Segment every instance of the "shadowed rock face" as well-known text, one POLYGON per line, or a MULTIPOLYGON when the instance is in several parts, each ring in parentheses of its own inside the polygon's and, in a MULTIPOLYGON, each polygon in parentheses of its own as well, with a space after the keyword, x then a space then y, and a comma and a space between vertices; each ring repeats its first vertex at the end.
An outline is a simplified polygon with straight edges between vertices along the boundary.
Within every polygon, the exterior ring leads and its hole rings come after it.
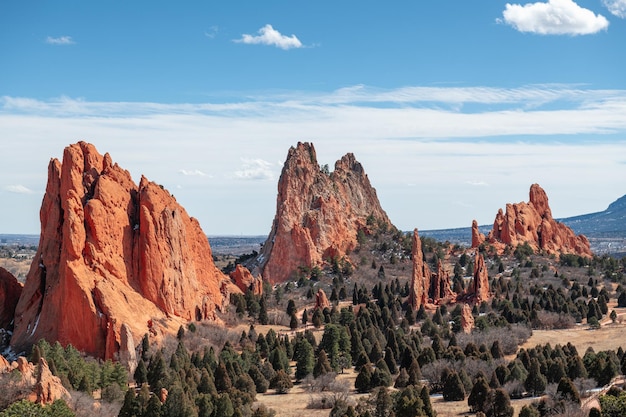
POLYGON ((40 212, 41 230, 39 247, 30 269, 16 311, 15 329, 11 344, 18 352, 42 338, 73 345, 78 349, 96 357, 111 358, 118 352, 121 342, 121 327, 125 324, 138 341, 148 330, 148 324, 173 316, 186 320, 215 319, 215 311, 226 304, 231 286, 222 285, 229 281, 213 264, 209 243, 198 222, 187 213, 165 189, 143 177, 138 187, 128 172, 112 162, 108 154, 100 155, 92 144, 81 142, 65 148, 62 163, 55 159, 51 160, 48 170, 48 181, 40 212))
POLYGON ((277 210, 270 234, 257 260, 259 269, 264 279, 272 283, 284 282, 294 277, 300 267, 312 267, 322 265, 324 261, 336 257, 343 257, 357 246, 357 234, 360 229, 367 232, 367 217, 371 215, 379 222, 391 226, 389 219, 380 205, 376 193, 362 167, 351 152, 336 162, 334 171, 330 173, 319 167, 313 145, 308 143, 299 143, 296 147, 290 148, 278 185, 277 210))
POLYGON ((583 235, 577 235, 568 227, 553 219, 545 191, 537 184, 533 184, 530 189, 530 198, 528 203, 522 202, 515 204, 507 204, 504 213, 501 208, 496 216, 492 230, 486 238, 478 232, 477 226, 472 225, 472 246, 476 247, 485 241, 497 248, 501 253, 507 245, 513 248, 520 244, 527 243, 536 251, 543 251, 549 254, 574 254, 587 257, 593 256, 587 238, 583 235))
POLYGON ((0 328, 7 328, 14 319, 14 315, 16 306, 22 291, 22 286, 12 274, 4 268, 0 267, 0 328))

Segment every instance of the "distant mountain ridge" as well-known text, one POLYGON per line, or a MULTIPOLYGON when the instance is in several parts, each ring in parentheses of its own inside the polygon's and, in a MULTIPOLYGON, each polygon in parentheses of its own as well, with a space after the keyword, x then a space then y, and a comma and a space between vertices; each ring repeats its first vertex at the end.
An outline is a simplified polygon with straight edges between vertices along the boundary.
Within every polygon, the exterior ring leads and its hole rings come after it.
POLYGON ((607 209, 603 211, 561 219, 558 220, 570 227, 578 234, 584 234, 590 237, 624 237, 626 234, 626 194, 609 205, 607 209))

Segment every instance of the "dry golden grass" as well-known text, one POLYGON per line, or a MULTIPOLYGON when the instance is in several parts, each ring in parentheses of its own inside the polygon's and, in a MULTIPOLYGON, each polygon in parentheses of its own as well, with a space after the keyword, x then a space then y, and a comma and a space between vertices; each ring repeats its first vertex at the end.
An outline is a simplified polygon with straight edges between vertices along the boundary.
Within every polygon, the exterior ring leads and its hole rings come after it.
POLYGON ((30 268, 32 261, 31 259, 0 258, 0 266, 8 271, 16 277, 19 281, 23 283, 30 268))
POLYGON ((590 330, 587 325, 579 325, 571 329, 561 330, 534 330, 532 336, 520 347, 527 348, 531 348, 537 345, 542 345, 549 343, 553 346, 557 344, 565 345, 569 342, 573 344, 577 349, 580 356, 584 355, 587 348, 592 347, 596 352, 604 350, 617 350, 620 346, 626 349, 626 321, 620 323, 626 313, 626 308, 615 308, 616 313, 618 313, 618 319, 616 323, 612 323, 609 319, 603 319, 601 328, 594 330, 590 330))

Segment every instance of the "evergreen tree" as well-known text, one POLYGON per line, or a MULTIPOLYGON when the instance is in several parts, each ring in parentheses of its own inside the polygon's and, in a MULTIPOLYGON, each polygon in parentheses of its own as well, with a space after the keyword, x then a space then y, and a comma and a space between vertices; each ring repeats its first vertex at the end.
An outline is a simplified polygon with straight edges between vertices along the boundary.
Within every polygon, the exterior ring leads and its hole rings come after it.
POLYGON ((294 312, 291 316, 290 321, 290 329, 292 330, 296 330, 298 326, 298 321, 296 316, 294 312))
POLYGON ((483 377, 478 377, 475 381, 469 396, 468 399, 468 405, 472 412, 484 411, 490 390, 490 388, 483 377))
POLYGON ((286 310, 287 315, 290 316, 296 313, 297 309, 295 303, 293 299, 289 299, 286 310))
POLYGON ((355 388, 358 392, 363 393, 369 392, 371 390, 372 386, 371 387, 373 373, 372 368, 370 362, 362 367, 355 381, 355 388))
POLYGON ((490 417, 512 417, 514 413, 514 409, 511 405, 510 399, 508 393, 503 389, 500 388, 495 390, 493 396, 494 396, 491 410, 490 414, 489 412, 490 417))
POLYGON ((387 387, 380 387, 376 395, 376 405, 374 413, 374 417, 386 417, 390 416, 393 411, 393 403, 387 387))
POLYGON ((317 359, 313 369, 313 376, 316 378, 332 371, 332 368, 325 351, 323 349, 319 351, 317 359))
POLYGON ((306 327, 307 324, 309 319, 307 310, 306 307, 303 311, 302 316, 302 320, 301 318, 302 325, 306 327))
POLYGON ((566 377, 562 377, 558 385, 557 389, 557 393, 560 397, 572 402, 579 404, 581 402, 579 393, 578 391, 570 379, 566 377))
POLYGON ((420 395, 420 399, 422 400, 423 406, 423 411, 426 416, 427 417, 436 417, 436 412, 433 408, 430 399, 430 395, 428 387, 425 385, 421 388, 420 395))
POLYGON ((451 371, 445 379, 443 387, 443 395, 444 401, 460 401, 465 399, 465 390, 463 384, 456 371, 451 371))
POLYGON ((258 319, 259 323, 263 325, 267 325, 269 320, 267 312, 267 307, 266 302, 264 297, 261 297, 261 299, 259 303, 259 314, 258 319))
POLYGON ((547 384, 546 378, 541 374, 539 362, 536 358, 532 358, 530 364, 530 368, 527 376, 524 382, 524 388, 534 396, 535 396, 544 392, 547 384))
POLYGON ((296 349, 295 347, 296 354, 296 369, 295 376, 297 380, 300 380, 312 373, 315 365, 315 361, 312 347, 306 338, 300 338, 296 343, 296 349))

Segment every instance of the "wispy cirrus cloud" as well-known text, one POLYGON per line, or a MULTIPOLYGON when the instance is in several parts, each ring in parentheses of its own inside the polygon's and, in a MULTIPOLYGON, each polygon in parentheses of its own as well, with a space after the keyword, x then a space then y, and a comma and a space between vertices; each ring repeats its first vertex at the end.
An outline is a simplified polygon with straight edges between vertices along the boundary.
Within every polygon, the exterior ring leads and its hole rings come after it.
POLYGON ((15 185, 9 185, 4 187, 4 190, 12 193, 21 194, 32 194, 35 192, 34 191, 25 186, 21 185, 22 184, 19 184, 15 185))
POLYGON ((507 3, 502 18, 498 18, 497 22, 506 24, 521 32, 533 33, 543 35, 585 35, 592 34, 608 29, 609 21, 603 16, 580 6, 572 0, 549 0, 545 2, 528 3, 524 5, 507 3))
POLYGON ((242 164, 241 168, 234 173, 236 178, 246 180, 274 180, 274 175, 272 168, 273 164, 262 159, 257 159, 241 158, 242 164))
POLYGON ((604 6, 608 9, 610 13, 618 17, 622 18, 626 18, 626 0, 603 0, 604 6))
POLYGON ((243 34, 241 38, 233 40, 234 42, 248 44, 259 44, 277 47, 284 50, 303 47, 303 45, 299 39, 294 35, 288 36, 281 34, 278 30, 274 29, 272 25, 267 24, 258 30, 258 35, 243 34))
POLYGON ((180 169, 178 172, 183 175, 186 176, 198 176, 203 177, 207 176, 207 174, 198 169, 192 170, 180 169))
POLYGON ((70 45, 75 44, 75 42, 72 38, 71 36, 61 36, 57 37, 47 36, 46 40, 45 38, 45 43, 53 45, 70 45))

